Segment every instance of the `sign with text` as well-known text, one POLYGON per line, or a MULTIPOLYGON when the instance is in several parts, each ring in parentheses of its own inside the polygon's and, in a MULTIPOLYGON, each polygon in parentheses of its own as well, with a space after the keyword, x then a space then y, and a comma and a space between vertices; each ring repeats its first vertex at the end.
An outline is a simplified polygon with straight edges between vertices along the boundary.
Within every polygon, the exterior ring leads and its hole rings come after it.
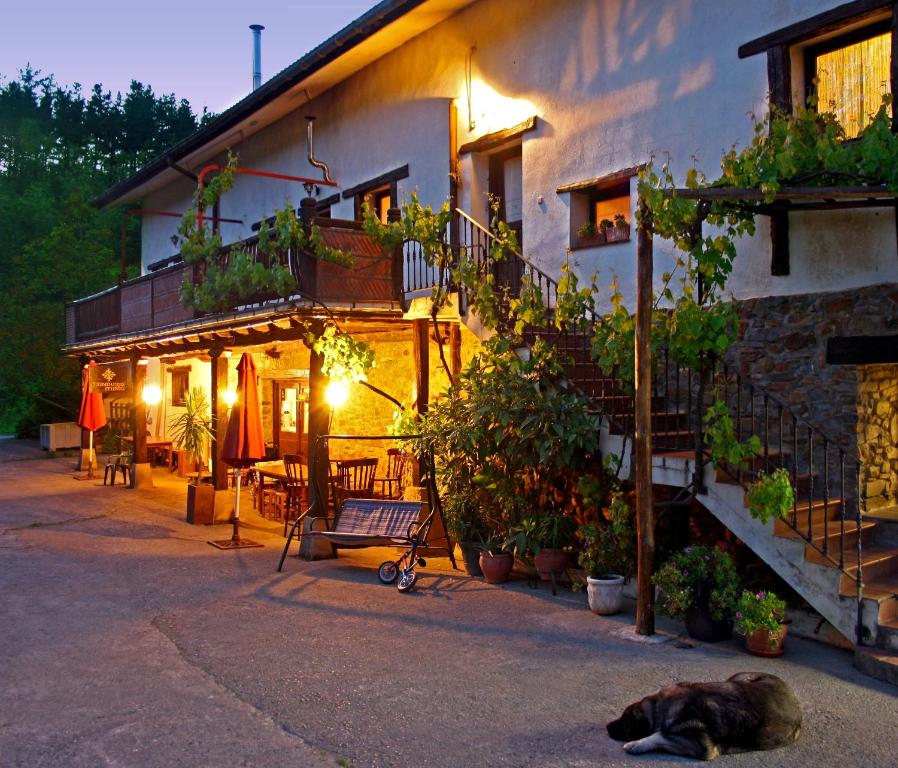
POLYGON ((131 382, 130 365, 125 363, 117 364, 98 364, 90 368, 91 378, 90 386, 92 391, 119 398, 130 398, 132 389, 131 382))

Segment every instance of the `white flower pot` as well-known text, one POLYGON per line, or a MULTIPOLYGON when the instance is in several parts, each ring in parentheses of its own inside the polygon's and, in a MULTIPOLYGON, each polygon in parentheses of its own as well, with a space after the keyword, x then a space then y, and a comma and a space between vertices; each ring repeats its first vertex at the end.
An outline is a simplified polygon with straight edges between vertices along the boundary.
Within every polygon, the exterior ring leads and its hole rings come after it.
POLYGON ((624 581, 624 576, 610 574, 608 579, 587 578, 587 591, 589 608, 593 612, 600 615, 611 615, 620 611, 622 602, 624 581))

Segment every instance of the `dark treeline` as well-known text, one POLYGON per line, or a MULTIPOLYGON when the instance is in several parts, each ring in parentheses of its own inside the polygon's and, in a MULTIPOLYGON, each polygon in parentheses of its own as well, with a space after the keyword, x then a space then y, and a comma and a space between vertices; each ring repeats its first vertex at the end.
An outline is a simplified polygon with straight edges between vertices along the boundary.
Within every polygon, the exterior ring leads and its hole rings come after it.
MULTIPOLYGON (((72 420, 77 412, 80 385, 77 364, 58 355, 64 340, 64 302, 115 285, 119 271, 119 229, 125 209, 98 210, 90 201, 106 188, 126 177, 162 151, 195 130, 200 122, 188 102, 169 95, 156 96, 151 88, 133 80, 128 93, 113 95, 97 84, 86 94, 79 85, 66 87, 28 67, 15 78, 0 83, 0 430, 33 433, 41 422, 72 420)), ((139 258, 138 222, 132 222, 128 247, 131 269, 136 275, 139 258)))

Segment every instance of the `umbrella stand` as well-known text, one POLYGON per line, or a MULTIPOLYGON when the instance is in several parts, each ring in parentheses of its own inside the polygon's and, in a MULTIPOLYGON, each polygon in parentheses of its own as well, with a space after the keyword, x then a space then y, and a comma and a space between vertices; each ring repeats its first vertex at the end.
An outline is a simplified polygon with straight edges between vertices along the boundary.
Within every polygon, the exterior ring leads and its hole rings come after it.
POLYGON ((241 539, 239 532, 239 516, 240 494, 242 471, 241 467, 235 467, 235 482, 236 492, 235 505, 233 517, 233 530, 231 539, 223 540, 209 541, 208 543, 214 547, 219 549, 226 550, 241 548, 246 548, 263 547, 263 545, 254 541, 247 539, 241 539))
POLYGON ((93 443, 94 431, 90 429, 89 436, 88 469, 86 475, 76 475, 72 477, 77 480, 89 480, 94 479, 93 468, 95 457, 93 443))

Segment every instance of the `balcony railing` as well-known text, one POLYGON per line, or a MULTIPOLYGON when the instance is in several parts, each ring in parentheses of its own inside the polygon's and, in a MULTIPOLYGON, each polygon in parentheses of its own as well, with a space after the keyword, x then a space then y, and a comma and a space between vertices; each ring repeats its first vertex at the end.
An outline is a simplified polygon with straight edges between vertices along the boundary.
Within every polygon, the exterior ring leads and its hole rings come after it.
MULTIPOLYGON (((193 319, 198 315, 193 309, 184 307, 180 300, 180 288, 184 281, 196 279, 192 268, 177 260, 173 265, 144 275, 94 295, 69 303, 66 308, 66 343, 88 342, 118 335, 154 330, 193 319)), ((357 222, 329 219, 317 219, 325 245, 354 254, 355 262, 352 267, 343 267, 330 262, 320 261, 306 253, 289 251, 280 255, 289 267, 301 292, 326 303, 351 304, 400 301, 403 297, 401 277, 396 277, 395 262, 401 263, 402 254, 385 253, 361 228, 357 222)), ((255 260, 265 262, 265 256, 258 251, 258 234, 244 240, 223 246, 218 261, 224 267, 232 254, 239 249, 249 253, 255 260)), ((269 296, 254 297, 240 306, 250 306, 287 297, 269 296)))

